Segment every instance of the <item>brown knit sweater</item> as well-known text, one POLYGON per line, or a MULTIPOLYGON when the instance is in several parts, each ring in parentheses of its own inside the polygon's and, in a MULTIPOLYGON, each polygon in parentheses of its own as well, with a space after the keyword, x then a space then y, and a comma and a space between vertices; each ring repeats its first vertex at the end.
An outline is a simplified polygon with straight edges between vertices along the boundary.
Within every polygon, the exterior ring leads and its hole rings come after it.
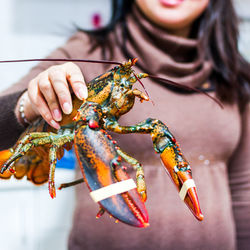
MULTIPOLYGON (((250 110, 249 105, 241 116, 236 105, 225 105, 223 110, 215 103, 201 94, 181 94, 171 91, 167 88, 148 79, 144 79, 144 83, 155 105, 149 102, 141 104, 137 102, 133 110, 119 120, 121 124, 134 124, 149 117, 157 118, 166 123, 181 145, 182 150, 192 166, 194 179, 196 183, 202 211, 205 217, 204 222, 198 222, 179 198, 175 188, 166 174, 158 157, 154 153, 150 136, 146 135, 116 135, 122 149, 128 152, 144 165, 148 192, 148 199, 146 206, 149 212, 150 221, 150 227, 143 229, 138 229, 119 223, 115 225, 114 220, 105 215, 99 220, 94 219, 99 207, 90 198, 85 184, 78 186, 77 191, 77 202, 72 229, 69 240, 69 249, 204 249, 238 249, 249 249, 250 243, 250 166, 249 161, 250 133, 250 110)), ((175 80, 191 86, 200 86, 205 82, 211 70, 210 64, 200 59, 195 40, 174 37, 169 35, 163 30, 153 25, 139 13, 135 12, 128 17, 128 28, 131 33, 126 45, 129 51, 134 57, 138 57, 141 64, 150 71, 166 78, 170 77, 175 80)), ((4 92, 0 99, 1 150, 12 145, 24 128, 17 122, 13 111, 20 93, 26 88, 29 80, 53 63, 41 63, 19 82, 10 89, 4 92)), ((90 51, 92 40, 84 33, 78 32, 63 46, 50 55, 51 58, 79 58, 102 59, 102 52, 100 47, 90 51)), ((120 40, 120 28, 118 27, 109 37, 109 42, 112 52, 110 57, 114 60, 124 61, 125 57, 119 46, 120 40)), ((106 71, 109 66, 105 65, 79 64, 87 81, 106 71)), ((137 72, 141 71, 140 67, 135 67, 137 72)))

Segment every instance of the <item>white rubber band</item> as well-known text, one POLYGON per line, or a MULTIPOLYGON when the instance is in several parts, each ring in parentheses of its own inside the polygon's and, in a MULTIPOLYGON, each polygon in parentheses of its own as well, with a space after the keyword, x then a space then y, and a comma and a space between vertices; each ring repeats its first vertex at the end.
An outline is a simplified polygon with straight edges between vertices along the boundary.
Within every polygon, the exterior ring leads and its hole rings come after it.
POLYGON ((190 179, 186 180, 183 184, 181 189, 179 193, 179 195, 182 201, 184 201, 184 200, 189 189, 193 187, 196 187, 195 183, 193 179, 190 179))
POLYGON ((90 192, 90 195, 95 202, 98 202, 105 199, 117 194, 119 194, 128 191, 137 187, 133 179, 129 179, 127 180, 121 181, 99 189, 90 192))

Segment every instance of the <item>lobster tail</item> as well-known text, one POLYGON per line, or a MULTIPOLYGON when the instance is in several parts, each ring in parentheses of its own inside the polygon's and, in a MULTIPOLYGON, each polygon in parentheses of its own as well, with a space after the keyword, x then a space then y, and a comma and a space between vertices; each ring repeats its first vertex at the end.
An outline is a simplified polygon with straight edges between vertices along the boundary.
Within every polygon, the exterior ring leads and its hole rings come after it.
MULTIPOLYGON (((0 166, 1 168, 4 164, 9 158, 10 156, 11 158, 12 153, 10 149, 5 150, 1 151, 0 152, 0 166)), ((0 173, 0 178, 5 179, 9 179, 11 177, 12 173, 9 171, 5 171, 4 173, 0 173)))

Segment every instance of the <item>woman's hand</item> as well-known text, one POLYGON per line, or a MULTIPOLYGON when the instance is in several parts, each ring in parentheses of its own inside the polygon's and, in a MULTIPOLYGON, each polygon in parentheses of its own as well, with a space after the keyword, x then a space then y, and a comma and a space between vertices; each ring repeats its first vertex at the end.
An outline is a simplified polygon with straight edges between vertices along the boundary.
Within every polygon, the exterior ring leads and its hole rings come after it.
POLYGON ((24 103, 24 113, 28 121, 32 121, 36 119, 40 114, 46 122, 56 129, 60 128, 59 122, 62 118, 62 112, 69 115, 72 111, 72 101, 71 97, 70 88, 71 87, 74 93, 78 98, 82 100, 87 98, 87 88, 85 83, 84 78, 79 67, 73 63, 69 62, 61 65, 52 66, 46 70, 42 72, 36 77, 29 82, 27 93, 25 92, 21 98, 25 98, 24 103))

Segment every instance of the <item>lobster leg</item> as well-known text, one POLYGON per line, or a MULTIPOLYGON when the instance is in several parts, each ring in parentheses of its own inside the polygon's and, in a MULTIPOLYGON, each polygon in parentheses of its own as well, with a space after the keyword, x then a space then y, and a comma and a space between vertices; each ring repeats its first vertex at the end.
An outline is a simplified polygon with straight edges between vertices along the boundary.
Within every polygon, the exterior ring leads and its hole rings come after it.
POLYGON ((58 188, 58 190, 62 190, 61 189, 73 186, 80 184, 84 182, 84 180, 85 179, 82 178, 78 179, 74 181, 66 183, 62 183, 58 188))
POLYGON ((55 176, 55 169, 57 161, 57 152, 58 148, 62 147, 64 144, 72 140, 73 140, 73 134, 66 134, 62 136, 61 135, 59 140, 55 142, 54 143, 50 148, 49 156, 50 162, 50 171, 48 184, 49 190, 49 192, 51 196, 51 198, 55 198, 56 194, 55 185, 55 180, 54 182, 55 176))
POLYGON ((54 146, 51 146, 49 153, 50 167, 49 178, 48 183, 49 191, 51 198, 54 198, 56 196, 55 185, 55 180, 54 182, 55 176, 55 169, 57 161, 57 146, 53 145, 54 146))
POLYGON ((30 133, 26 135, 20 140, 18 142, 16 146, 16 148, 14 148, 15 152, 19 152, 25 144, 26 144, 37 138, 41 138, 50 136, 52 134, 48 132, 33 132, 31 133, 30 133))
POLYGON ((45 133, 46 135, 43 133, 36 132, 35 134, 31 133, 23 138, 22 139, 15 150, 14 151, 12 155, 5 163, 2 167, 1 170, 1 174, 3 174, 5 170, 9 168, 15 161, 24 155, 32 148, 38 146, 44 145, 50 143, 51 143, 51 138, 53 135, 56 136, 56 134, 50 133, 45 133))
POLYGON ((116 120, 106 119, 104 126, 105 128, 114 132, 123 134, 130 133, 149 133, 153 141, 153 145, 156 152, 159 153, 163 163, 171 178, 178 190, 181 198, 186 204, 194 215, 198 220, 203 220, 203 215, 202 215, 196 191, 196 188, 193 179, 192 180, 191 168, 181 152, 179 146, 176 141, 174 137, 168 129, 167 126, 160 121, 152 118, 148 118, 142 122, 133 126, 121 126, 116 120))
POLYGON ((137 189, 139 194, 140 194, 143 201, 144 202, 145 202, 147 198, 146 187, 145 179, 144 175, 144 171, 142 166, 139 162, 139 161, 129 155, 118 147, 117 146, 116 150, 119 155, 127 162, 131 165, 133 166, 133 167, 136 171, 136 175, 137 189))

